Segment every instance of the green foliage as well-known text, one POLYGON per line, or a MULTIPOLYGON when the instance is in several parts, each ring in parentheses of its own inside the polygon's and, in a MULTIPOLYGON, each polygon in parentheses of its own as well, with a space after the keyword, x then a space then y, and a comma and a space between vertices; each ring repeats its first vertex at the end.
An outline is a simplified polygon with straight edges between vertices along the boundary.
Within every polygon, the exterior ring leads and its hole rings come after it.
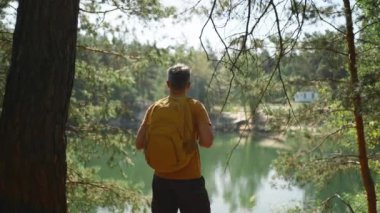
MULTIPOLYGON (((361 182, 359 175, 359 162, 357 151, 355 123, 352 110, 349 80, 346 69, 346 56, 340 53, 346 52, 343 37, 338 33, 326 32, 306 36, 302 43, 303 50, 294 56, 294 61, 285 62, 285 69, 284 74, 293 79, 298 76, 297 82, 304 80, 309 81, 306 86, 317 88, 321 96, 317 103, 306 105, 295 109, 300 126, 306 127, 300 136, 292 130, 288 130, 289 137, 294 137, 293 147, 291 151, 281 153, 281 157, 277 161, 276 166, 278 173, 298 184, 305 185, 312 183, 318 187, 317 193, 322 193, 326 184, 343 174, 347 176, 354 172, 357 177, 355 182, 361 182), (311 81, 318 81, 312 86, 311 81)), ((362 6, 367 10, 361 20, 364 27, 358 44, 359 62, 359 75, 361 80, 360 91, 363 96, 363 106, 362 110, 365 120, 365 133, 367 144, 368 156, 370 160, 370 168, 374 175, 374 180, 377 184, 379 171, 377 155, 379 150, 379 131, 378 116, 379 96, 378 74, 379 66, 378 48, 374 48, 379 37, 372 32, 380 25, 373 20, 372 8, 369 1, 361 1, 362 6), (371 42, 366 39, 371 37, 371 42), (372 23, 369 27, 367 23, 372 23)), ((364 188, 358 188, 351 191, 341 192, 342 198, 350 204, 356 212, 362 212, 366 207, 364 188)), ((338 192, 332 191, 325 195, 326 199, 312 205, 316 211, 328 212, 335 211, 336 205, 342 205, 339 199, 327 199, 338 192)), ((296 87, 302 88, 300 83, 296 87)), ((379 188, 376 183, 377 194, 379 188)))
POLYGON ((167 95, 166 88, 166 69, 175 63, 183 62, 193 68, 193 86, 198 88, 193 95, 199 98, 204 98, 207 86, 207 72, 210 72, 210 67, 200 52, 179 47, 173 52, 155 47, 134 42, 128 44, 116 38, 110 40, 105 37, 80 36, 76 68, 76 74, 70 107, 70 116, 67 128, 68 144, 67 148, 68 166, 68 193, 69 205, 72 210, 88 211, 92 212, 101 207, 109 208, 113 211, 121 211, 126 207, 142 211, 148 207, 147 199, 138 187, 128 181, 128 170, 133 169, 132 155, 135 155, 133 133, 139 124, 143 114, 150 103, 167 95), (114 168, 119 173, 112 175, 107 174, 107 168, 114 168))
POLYGON ((129 34, 135 30, 133 26, 124 20, 137 20, 142 22, 145 21, 157 21, 162 18, 168 17, 174 15, 177 10, 173 7, 165 7, 157 0, 153 1, 143 0, 134 1, 114 0, 104 0, 100 1, 81 1, 80 5, 79 24, 79 30, 81 34, 94 36, 105 35, 120 38, 125 38, 125 34, 129 34))
POLYGON ((143 208, 146 203, 144 198, 134 186, 128 183, 127 180, 121 181, 103 178, 98 174, 99 170, 99 165, 92 165, 91 162, 106 155, 104 160, 108 162, 105 166, 109 166, 113 167, 126 164, 132 165, 130 158, 132 139, 130 133, 123 129, 117 119, 125 112, 120 96, 115 95, 115 89, 119 87, 124 87, 127 89, 132 87, 132 80, 125 69, 121 68, 117 70, 106 66, 101 62, 90 64, 84 61, 78 60, 76 68, 76 79, 71 100, 70 113, 67 130, 68 144, 67 148, 68 170, 68 178, 67 183, 69 208, 73 211, 95 212, 98 207, 104 207, 116 209, 122 211, 126 206, 130 206, 134 208, 143 208), (123 157, 116 160, 115 156, 123 156, 123 157))
MULTIPOLYGON (((329 31, 307 34, 277 63, 279 55, 266 47, 268 40, 241 36, 230 38, 231 48, 244 48, 241 53, 235 50, 229 52, 233 62, 240 55, 233 66, 225 60, 209 62, 201 51, 178 46, 164 49, 148 44, 141 44, 134 33, 134 27, 124 20, 156 21, 164 17, 175 17, 179 15, 173 7, 164 8, 159 1, 139 1, 104 0, 100 1, 81 1, 76 72, 75 81, 70 106, 70 117, 67 125, 68 201, 70 212, 96 212, 99 207, 108 208, 112 211, 123 211, 125 207, 142 212, 149 204, 139 188, 128 180, 128 170, 134 167, 130 156, 135 155, 133 134, 145 110, 151 102, 166 95, 166 69, 176 63, 183 63, 192 67, 192 89, 189 95, 206 103, 213 116, 225 106, 227 110, 247 108, 253 118, 266 120, 265 131, 279 131, 288 133, 288 144, 292 150, 281 153, 275 165, 278 173, 285 178, 306 187, 311 183, 318 187, 316 193, 326 193, 326 199, 336 192, 326 190, 326 185, 341 175, 358 182, 358 159, 349 88, 349 81, 346 62, 347 58, 344 35, 329 31), (318 91, 321 99, 311 104, 294 104, 292 98, 295 93, 304 90, 318 91), (118 169, 120 178, 113 179, 105 174, 105 167, 118 169), (293 108, 286 106, 285 89, 293 108), (105 17, 112 11, 117 11, 112 19, 105 17), (241 44, 248 38, 246 47, 241 44)), ((365 117, 365 130, 371 169, 375 175, 377 184, 380 171, 380 165, 378 157, 380 138, 379 108, 380 104, 380 69, 379 38, 380 25, 378 19, 380 9, 378 0, 358 0, 357 4, 361 10, 357 19, 362 25, 358 40, 360 88, 364 104, 362 112, 365 117)), ((3 10, 9 7, 8 0, 0 2, 0 107, 2 102, 11 52, 11 30, 5 21, 7 16, 3 10)), ((310 22, 317 21, 319 17, 330 18, 338 17, 341 13, 333 13, 338 5, 329 3, 316 10, 312 4, 303 4, 299 1, 290 1, 290 20, 298 19, 304 10, 304 18, 310 22)), ((227 17, 231 20, 238 20, 247 9, 240 1, 218 1, 214 18, 227 17), (233 8, 240 8, 239 13, 231 12, 233 8)), ((350 192, 343 193, 342 197, 358 212, 364 209, 365 197, 362 189, 355 189, 350 192)), ((326 211, 327 202, 318 201, 305 205, 316 211, 326 211)), ((251 194, 240 192, 248 206, 255 204, 251 194)), ((295 44, 296 39, 286 35, 283 39, 287 48, 295 44)), ((252 9, 260 14, 266 6, 262 2, 252 5, 252 9)), ((269 43, 278 48, 280 39, 271 35, 269 43)), ((195 12, 209 14, 203 6, 195 12)), ((236 192, 232 189, 224 196, 233 197, 236 192)), ((303 212, 301 206, 291 212, 303 212)), ((212 59, 218 58, 215 53, 209 53, 212 59)), ((247 160, 251 161, 254 156, 247 156, 247 160)), ((236 164, 234 168, 242 169, 236 164)), ((378 193, 380 188, 376 183, 378 193)))
POLYGON ((68 163, 68 177, 67 184, 68 198, 69 212, 97 212, 99 207, 103 207, 113 211, 123 212, 126 207, 134 210, 143 209, 148 205, 148 198, 143 197, 140 190, 125 180, 120 180, 106 179, 99 177, 98 173, 100 168, 94 167, 88 167, 84 165, 82 160, 77 159, 78 155, 75 150, 69 149, 67 153, 68 163))

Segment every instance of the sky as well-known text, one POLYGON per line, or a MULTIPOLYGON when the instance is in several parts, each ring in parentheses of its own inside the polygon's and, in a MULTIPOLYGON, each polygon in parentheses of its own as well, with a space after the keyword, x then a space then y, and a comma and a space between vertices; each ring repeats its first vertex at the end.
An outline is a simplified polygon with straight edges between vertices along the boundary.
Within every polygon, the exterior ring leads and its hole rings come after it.
MULTIPOLYGON (((133 31, 135 35, 141 42, 156 43, 157 48, 158 47, 164 48, 177 45, 184 45, 188 47, 200 48, 200 42, 199 37, 201 33, 201 29, 205 22, 207 17, 205 16, 197 16, 193 15, 191 17, 188 12, 183 12, 195 5, 197 1, 184 0, 180 1, 166 0, 161 0, 162 4, 165 6, 173 6, 178 8, 178 13, 183 15, 183 17, 190 20, 184 21, 174 20, 171 18, 163 18, 157 21, 145 22, 132 17, 125 17, 122 19, 116 18, 120 13, 117 12, 108 14, 105 20, 116 25, 120 24, 123 25, 127 25, 133 31)), ((215 40, 215 36, 213 34, 211 29, 206 29, 204 35, 204 40, 215 40)), ((127 41, 130 38, 126 38, 127 41)))
MULTIPOLYGON (((200 37, 202 28, 208 19, 207 15, 192 15, 190 20, 173 23, 173 19, 170 18, 162 19, 157 22, 139 25, 134 26, 139 39, 141 42, 156 43, 156 46, 164 48, 178 44, 182 44, 189 47, 201 48, 200 37)), ((229 20, 227 25, 225 19, 218 19, 215 24, 220 27, 218 29, 221 36, 224 40, 228 40, 234 34, 243 32, 245 29, 246 22, 235 20, 229 20)), ((253 34, 255 38, 262 39, 266 39, 271 35, 277 34, 275 24, 275 17, 272 10, 271 14, 263 18, 253 34)), ((168 6, 174 6, 178 8, 179 13, 189 17, 189 13, 182 13, 197 4, 197 7, 203 6, 211 10, 211 0, 205 0, 196 1, 186 0, 176 1, 170 0, 162 0, 163 5, 168 6)), ((205 29, 202 39, 203 43, 209 43, 213 50, 217 52, 223 50, 223 45, 214 30, 210 22, 209 22, 205 29)), ((330 30, 334 31, 333 27, 323 22, 317 22, 319 23, 305 24, 303 28, 304 32, 310 33, 315 32, 323 32, 326 30, 330 30)), ((278 13, 281 20, 281 27, 284 32, 291 32, 296 29, 294 25, 284 26, 287 21, 288 13, 284 8, 288 6, 278 4, 278 13)), ((256 19, 260 16, 257 11, 252 11, 251 18, 256 19)), ((334 24, 337 25, 344 23, 341 17, 340 19, 334 20, 334 24)), ((247 14, 242 8, 238 9, 238 13, 234 15, 247 14)), ((332 3, 321 1, 320 5, 332 3)), ((253 21, 251 21, 250 27, 253 27, 253 21)), ((267 48, 274 48, 269 45, 267 48)), ((243 16, 242 18, 247 18, 243 16)), ((134 23, 139 23, 138 21, 134 23)))
MULTIPOLYGON (((114 25, 119 25, 128 29, 128 33, 121 35, 127 42, 136 39, 143 43, 156 44, 157 47, 164 48, 179 45, 201 49, 200 37, 202 28, 207 20, 207 15, 195 15, 183 11, 188 11, 190 7, 198 6, 203 6, 210 10, 212 0, 182 0, 178 1, 170 0, 160 0, 164 6, 173 6, 178 9, 178 13, 189 19, 188 21, 176 21, 171 18, 166 18, 153 22, 144 22, 136 18, 123 16, 122 18, 118 17, 121 13, 117 12, 113 12, 106 15, 104 20, 114 25)), ((232 35, 242 32, 245 28, 245 22, 234 20, 230 20, 226 26, 224 20, 218 20, 216 24, 220 27, 218 30, 223 39, 227 40, 232 35)), ((262 23, 257 26, 257 30, 253 33, 255 38, 264 39, 271 35, 276 33, 274 23, 274 15, 273 11, 272 14, 262 19, 262 23)), ((215 32, 210 22, 209 22, 205 29, 202 39, 205 45, 207 42, 214 52, 223 51, 223 46, 219 38, 215 32)), ((312 33, 313 32, 322 32, 326 30, 335 30, 330 26, 323 23, 316 23, 304 26, 304 32, 312 33)), ((295 29, 290 26, 283 27, 288 15, 284 9, 284 5, 279 5, 279 16, 282 21, 282 26, 286 32, 295 29)), ((8 11, 14 14, 17 3, 16 1, 8 11)), ((257 11, 252 11, 252 18, 258 18, 259 14, 257 11)), ((9 25, 14 25, 14 19, 9 15, 9 25)), ((246 14, 246 12, 241 8, 237 15, 246 14)), ((326 1, 317 1, 321 4, 332 4, 326 1)), ((336 21, 337 24, 343 24, 342 19, 336 21)), ((81 2, 90 1, 88 0, 82 0, 81 2)), ((93 16, 94 21, 97 16, 93 16)), ((332 0, 333 3, 338 1, 332 0)), ((231 2, 237 2, 233 0, 231 2)), ((268 48, 273 48, 269 46, 268 48)))

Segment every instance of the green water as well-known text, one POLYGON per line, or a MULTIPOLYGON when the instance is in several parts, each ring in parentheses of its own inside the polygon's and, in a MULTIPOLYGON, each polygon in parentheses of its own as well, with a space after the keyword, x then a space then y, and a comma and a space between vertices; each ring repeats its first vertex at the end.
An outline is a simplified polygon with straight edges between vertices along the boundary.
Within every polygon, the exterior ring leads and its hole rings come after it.
MULTIPOLYGON (((328 183, 319 193, 311 187, 307 187, 301 188, 296 186, 292 186, 289 182, 277 177, 276 173, 272 166, 273 161, 277 158, 279 149, 269 147, 264 147, 260 145, 260 139, 254 139, 242 140, 242 144, 237 147, 234 152, 226 169, 226 161, 230 152, 239 139, 238 134, 218 134, 212 147, 208 149, 201 148, 202 172, 206 180, 206 187, 208 191, 211 203, 211 208, 212 212, 223 213, 236 212, 240 213, 249 212, 257 212, 261 213, 272 212, 284 212, 286 208, 291 208, 297 206, 304 207, 306 202, 317 198, 323 200, 336 193, 358 190, 360 183, 357 175, 348 175, 340 176, 328 183)), ((132 158, 134 162, 134 166, 130 166, 120 165, 127 176, 128 180, 141 186, 142 191, 147 195, 151 194, 151 183, 153 172, 146 164, 142 152, 137 152, 132 158)), ((100 174, 105 178, 115 178, 119 179, 123 178, 120 174, 119 170, 103 167, 100 174)), ((338 206, 337 209, 342 209, 342 206, 338 206)), ((338 212, 345 212, 342 210, 338 212)))

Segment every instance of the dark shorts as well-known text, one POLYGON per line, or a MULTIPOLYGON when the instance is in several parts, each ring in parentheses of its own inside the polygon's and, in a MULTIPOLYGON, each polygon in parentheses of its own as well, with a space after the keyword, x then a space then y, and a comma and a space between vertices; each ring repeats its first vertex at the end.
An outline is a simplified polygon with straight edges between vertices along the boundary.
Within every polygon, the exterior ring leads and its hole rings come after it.
POLYGON ((181 213, 210 213, 210 204, 206 188, 205 187, 205 181, 203 177, 197 179, 185 180, 172 180, 161 178, 155 175, 154 174, 152 185, 153 192, 152 207, 152 213, 177 213, 179 208, 181 213))

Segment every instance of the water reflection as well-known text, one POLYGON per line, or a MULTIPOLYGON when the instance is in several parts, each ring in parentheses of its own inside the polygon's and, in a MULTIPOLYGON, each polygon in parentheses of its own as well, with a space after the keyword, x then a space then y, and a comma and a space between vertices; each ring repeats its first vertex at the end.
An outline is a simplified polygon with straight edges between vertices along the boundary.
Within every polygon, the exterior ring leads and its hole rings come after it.
MULTIPOLYGON (((346 171, 336 176, 320 188, 308 186, 302 188, 291 186, 289 182, 276 177, 276 173, 272 167, 273 160, 277 158, 278 149, 260 146, 261 142, 266 141, 259 138, 247 138, 242 140, 242 144, 234 151, 228 167, 225 172, 226 161, 229 153, 239 139, 238 134, 217 134, 213 148, 205 149, 201 148, 202 168, 211 201, 212 212, 221 213, 232 213, 257 212, 261 213, 272 212, 284 212, 284 209, 299 206, 302 208, 307 208, 307 202, 315 200, 325 200, 336 193, 342 195, 342 193, 356 193, 363 190, 358 172, 358 170, 346 171)), ((89 166, 98 166, 101 168, 100 172, 101 178, 110 178, 117 179, 139 184, 143 193, 150 196, 151 192, 152 170, 148 167, 141 152, 137 152, 133 159, 135 165, 132 166, 120 163, 117 167, 110 168, 106 162, 108 158, 106 152, 103 158, 93 162, 89 166)), ((331 212, 346 212, 346 207, 340 202, 335 202, 331 204, 331 212)), ((98 212, 109 212, 104 209, 98 209, 98 212)), ((126 156, 120 156, 117 158, 122 158, 126 156)))
MULTIPOLYGON (((300 204, 304 199, 304 191, 297 187, 289 187, 286 181, 276 178, 276 174, 274 170, 271 169, 266 177, 262 178, 259 182, 258 189, 254 192, 249 188, 237 188, 236 191, 251 193, 253 194, 248 198, 243 196, 239 196, 239 192, 236 197, 228 197, 222 196, 225 194, 225 190, 229 188, 230 183, 219 177, 214 178, 216 179, 219 192, 212 196, 213 201, 212 206, 213 212, 282 212, 286 209, 300 204)), ((215 172, 219 174, 219 171, 215 172)))
MULTIPOLYGON (((202 167, 202 172, 206 180, 206 186, 208 190, 211 201, 212 212, 216 212, 220 213, 227 212, 273 212, 283 208, 284 206, 290 207, 303 201, 304 197, 304 192, 301 188, 288 187, 289 184, 283 180, 275 178, 275 173, 271 166, 272 162, 277 156, 277 150, 273 148, 267 148, 259 146, 256 139, 247 138, 242 140, 243 144, 234 151, 228 167, 225 171, 226 162, 228 155, 232 148, 239 138, 236 134, 218 134, 216 138, 214 146, 209 149, 201 149, 202 167)), ((152 177, 152 172, 145 162, 142 153, 137 153, 135 160, 135 167, 127 172, 129 179, 142 185, 144 193, 149 194, 151 193, 150 185, 152 177)))
POLYGON ((277 150, 272 148, 267 148, 256 145, 259 139, 247 139, 235 150, 228 167, 224 173, 227 153, 231 151, 233 145, 237 142, 238 138, 236 135, 220 135, 216 141, 216 145, 213 150, 202 150, 202 157, 204 169, 203 173, 206 177, 214 212, 272 212, 279 208, 303 201, 303 190, 296 188, 283 188, 289 185, 286 181, 275 178, 275 173, 271 166, 272 162, 277 156, 277 150))

